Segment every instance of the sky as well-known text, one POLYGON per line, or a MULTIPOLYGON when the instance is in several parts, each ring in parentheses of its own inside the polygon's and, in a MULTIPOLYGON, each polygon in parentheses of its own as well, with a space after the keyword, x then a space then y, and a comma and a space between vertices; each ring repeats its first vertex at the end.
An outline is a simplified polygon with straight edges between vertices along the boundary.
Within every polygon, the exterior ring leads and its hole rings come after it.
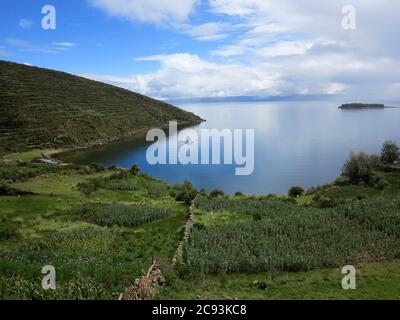
POLYGON ((1 0, 0 5, 0 59, 63 71, 116 85, 160 99, 242 96, 255 96, 262 97, 299 94, 308 95, 323 94, 347 96, 360 101, 400 100, 400 43, 398 34, 400 30, 400 4, 398 0, 222 0, 31 0, 1 0), (42 28, 42 7, 51 4, 56 9, 56 27, 53 31, 42 28), (343 28, 343 21, 350 17, 355 28, 343 28), (350 15, 343 8, 350 5, 353 10, 350 15))

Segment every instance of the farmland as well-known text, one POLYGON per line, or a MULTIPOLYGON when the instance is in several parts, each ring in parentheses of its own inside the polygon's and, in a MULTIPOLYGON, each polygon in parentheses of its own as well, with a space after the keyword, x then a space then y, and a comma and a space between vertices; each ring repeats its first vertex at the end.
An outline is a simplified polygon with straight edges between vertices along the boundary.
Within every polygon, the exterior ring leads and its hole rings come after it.
POLYGON ((248 196, 241 194, 227 197, 220 192, 197 192, 189 182, 171 186, 139 172, 98 165, 80 166, 71 164, 56 166, 31 162, 28 153, 23 153, 20 161, 17 154, 0 162, 1 192, 0 225, 0 299, 115 299, 143 273, 155 258, 167 282, 157 289, 157 299, 400 299, 399 273, 400 263, 400 177, 399 173, 375 169, 371 184, 353 184, 339 180, 330 184, 309 190, 296 199, 286 196, 248 196), (188 203, 195 196, 194 219, 188 242, 183 244, 183 255, 176 267, 172 267, 172 259, 183 238, 188 215, 188 203), (349 264, 356 266, 358 273, 358 289, 352 293, 341 289, 341 267, 349 264), (53 265, 57 271, 57 290, 46 291, 41 288, 41 268, 46 265, 53 265), (384 189, 376 181, 386 181, 384 189))
MULTIPOLYGON (((340 207, 335 210, 324 210, 313 208, 305 208, 279 200, 249 200, 248 208, 254 208, 254 214, 262 213, 260 220, 246 222, 238 224, 232 224, 208 228, 201 224, 196 224, 193 230, 190 243, 186 251, 187 266, 193 271, 207 274, 249 272, 267 272, 271 270, 284 271, 308 271, 319 268, 332 268, 365 261, 378 261, 384 259, 393 259, 400 256, 400 240, 398 236, 400 219, 399 210, 399 197, 381 199, 376 205, 375 200, 351 206, 340 207), (357 220, 372 205, 380 209, 385 208, 384 212, 379 219, 375 218, 377 213, 372 211, 370 220, 357 220)), ((225 198, 217 206, 215 199, 211 200, 211 205, 207 207, 205 199, 200 199, 201 207, 213 208, 217 207, 221 210, 235 210, 242 205, 246 207, 246 200, 231 200, 232 206, 225 198)))
POLYGON ((177 202, 168 195, 169 188, 161 182, 141 174, 134 175, 125 170, 109 169, 99 167, 57 166, 50 167, 40 164, 7 162, 2 164, 2 170, 7 173, 7 180, 3 179, 3 183, 13 190, 30 192, 29 196, 4 195, 0 197, 1 206, 0 213, 1 224, 0 231, 0 295, 2 299, 114 299, 146 269, 153 258, 167 265, 171 261, 181 237, 182 229, 186 221, 187 209, 184 204, 177 202), (44 291, 41 287, 41 268, 46 265, 54 265, 57 271, 57 291, 44 291), (135 184, 134 190, 110 190, 116 184, 126 186, 135 184), (79 188, 83 184, 96 185, 90 194, 79 188), (156 198, 148 191, 154 188, 165 193, 156 198))

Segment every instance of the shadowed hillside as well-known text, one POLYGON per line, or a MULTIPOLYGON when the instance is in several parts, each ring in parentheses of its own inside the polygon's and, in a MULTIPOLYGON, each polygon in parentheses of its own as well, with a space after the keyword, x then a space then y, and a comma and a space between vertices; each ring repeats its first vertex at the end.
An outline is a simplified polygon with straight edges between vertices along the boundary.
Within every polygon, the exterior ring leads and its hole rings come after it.
POLYGON ((60 72, 17 64, 0 60, 0 153, 23 151, 33 149, 56 148, 87 146, 103 143, 143 132, 148 128, 166 126, 170 120, 176 120, 182 125, 189 125, 199 123, 202 119, 192 114, 170 105, 130 91, 102 83, 60 72))

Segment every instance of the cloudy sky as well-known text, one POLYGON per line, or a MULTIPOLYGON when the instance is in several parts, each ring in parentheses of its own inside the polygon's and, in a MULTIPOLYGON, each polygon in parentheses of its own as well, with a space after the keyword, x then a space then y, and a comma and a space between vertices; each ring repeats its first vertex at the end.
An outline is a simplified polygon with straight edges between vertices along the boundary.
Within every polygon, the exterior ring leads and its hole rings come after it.
POLYGON ((400 100, 400 43, 397 38, 400 27, 400 4, 398 0, 233 0, 48 0, 2 0, 0 4, 0 59, 65 71, 121 86, 157 98, 179 98, 241 96, 266 96, 300 94, 339 94, 361 100, 400 100), (42 30, 42 6, 52 3, 57 13, 57 30, 42 30), (356 29, 343 29, 342 22, 346 15, 342 10, 348 4, 356 9, 356 29))

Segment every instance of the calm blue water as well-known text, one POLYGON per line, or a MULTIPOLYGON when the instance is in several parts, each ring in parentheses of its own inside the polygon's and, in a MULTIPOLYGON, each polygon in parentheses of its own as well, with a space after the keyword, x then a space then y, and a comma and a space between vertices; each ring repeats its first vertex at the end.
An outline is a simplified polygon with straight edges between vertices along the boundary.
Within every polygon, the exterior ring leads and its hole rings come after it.
POLYGON ((142 141, 127 141, 85 151, 80 151, 68 156, 67 160, 83 164, 95 162, 110 165, 114 164, 124 167, 129 167, 133 164, 138 164, 144 172, 170 183, 182 182, 187 179, 193 182, 196 187, 210 189, 219 188, 228 193, 239 191, 249 194, 286 193, 292 185, 300 185, 307 188, 330 182, 340 175, 342 166, 350 151, 379 152, 381 146, 385 140, 390 139, 400 143, 400 109, 368 110, 353 110, 343 111, 338 109, 338 102, 288 102, 230 103, 200 104, 180 107, 195 113, 208 121, 194 128, 198 130, 205 128, 255 129, 255 170, 251 176, 235 176, 236 165, 149 165, 146 160, 146 151, 149 144, 142 141))

